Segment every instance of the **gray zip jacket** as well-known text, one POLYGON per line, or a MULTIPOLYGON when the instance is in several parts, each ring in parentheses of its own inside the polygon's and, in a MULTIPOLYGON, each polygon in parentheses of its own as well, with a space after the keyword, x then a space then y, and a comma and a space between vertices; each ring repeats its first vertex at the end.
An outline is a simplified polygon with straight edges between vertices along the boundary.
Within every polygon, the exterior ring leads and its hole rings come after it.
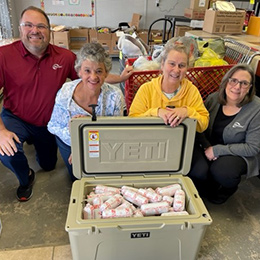
MULTIPOLYGON (((253 101, 243 106, 239 113, 235 117, 232 122, 225 127, 223 134, 224 145, 221 144, 213 146, 213 151, 215 156, 217 157, 225 155, 233 155, 240 156, 244 158, 247 164, 247 178, 255 176, 259 174, 260 158, 260 98, 255 95, 253 101)), ((209 124, 208 129, 204 132, 206 137, 211 136, 213 125, 220 105, 218 102, 218 94, 217 92, 208 96, 207 100, 205 101, 205 105, 208 110, 210 114, 210 120, 209 124)), ((206 147, 211 146, 208 140, 204 138, 203 146, 206 147)))

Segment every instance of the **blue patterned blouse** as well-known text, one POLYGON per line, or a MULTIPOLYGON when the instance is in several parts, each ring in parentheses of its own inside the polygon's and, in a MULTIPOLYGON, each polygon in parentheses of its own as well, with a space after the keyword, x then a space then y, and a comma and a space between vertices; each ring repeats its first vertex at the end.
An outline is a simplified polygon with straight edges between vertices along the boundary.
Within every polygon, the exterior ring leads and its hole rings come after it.
MULTIPOLYGON (((55 101, 55 103, 51 117, 47 127, 48 127, 49 132, 57 136, 66 144, 70 146, 71 145, 69 127, 69 120, 76 115, 92 116, 75 102, 72 97, 76 86, 80 83, 81 79, 78 79, 70 82, 66 82, 58 92, 55 101)), ((101 86, 101 92, 98 99, 97 107, 95 108, 97 116, 122 116, 125 108, 125 104, 124 97, 121 90, 116 86, 105 83, 101 86)))

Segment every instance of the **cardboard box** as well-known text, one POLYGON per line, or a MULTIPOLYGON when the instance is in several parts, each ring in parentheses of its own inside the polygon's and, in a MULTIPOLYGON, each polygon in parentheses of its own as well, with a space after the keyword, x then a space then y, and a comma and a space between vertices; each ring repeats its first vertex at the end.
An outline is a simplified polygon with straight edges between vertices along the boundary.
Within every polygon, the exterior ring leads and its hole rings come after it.
POLYGON ((188 8, 198 11, 202 11, 208 9, 209 4, 209 0, 190 0, 190 7, 188 8))
POLYGON ((119 55, 119 50, 117 45, 118 43, 119 35, 118 37, 116 33, 112 33, 112 36, 110 48, 110 54, 113 55, 119 55))
POLYGON ((235 12, 219 11, 209 10, 210 9, 206 10, 204 22, 203 27, 203 31, 216 34, 241 34, 242 32, 246 13, 245 10, 238 10, 235 12))
POLYGON ((138 30, 137 33, 138 37, 141 39, 147 44, 148 38, 148 30, 138 30))
MULTIPOLYGON (((161 30, 151 30, 150 35, 150 40, 149 45, 160 44, 162 44, 162 39, 163 31, 161 30)), ((148 44, 148 30, 139 30, 137 33, 138 37, 146 44, 148 44)))
POLYGON ((110 55, 111 44, 111 40, 99 40, 98 42, 100 43, 107 53, 108 52, 110 55))
POLYGON ((93 28, 89 29, 89 42, 98 42, 98 34, 97 36, 98 33, 96 29, 91 29, 93 28))
POLYGON ((73 162, 73 174, 80 179, 73 183, 65 229, 69 236, 73 260, 79 260, 86 259, 91 260, 104 259, 123 260, 142 259, 157 260, 161 258, 165 260, 180 259, 197 259, 202 239, 206 231, 206 227, 212 223, 210 216, 190 178, 183 176, 189 172, 196 129, 196 120, 187 118, 177 128, 166 127, 160 118, 99 117, 96 122, 88 118, 80 118, 72 119, 71 126, 71 138, 73 162), (137 188, 150 188, 164 187, 178 182, 184 191, 186 207, 189 215, 168 217, 160 216, 117 218, 110 218, 106 219, 98 218, 83 219, 83 211, 86 197, 98 184, 120 188, 125 185, 137 188), (95 150, 90 147, 95 145, 95 150))
POLYGON ((50 39, 49 43, 52 44, 54 44, 54 38, 53 33, 54 33, 51 29, 50 34, 50 39))
POLYGON ((69 49, 70 40, 70 36, 69 31, 63 31, 61 32, 57 31, 59 32, 54 31, 53 34, 53 44, 63 48, 69 49))
POLYGON ((205 10, 196 10, 188 8, 185 8, 184 15, 186 17, 192 19, 199 20, 203 20, 205 15, 205 10))
POLYGON ((191 20, 190 25, 190 27, 195 28, 201 28, 202 30, 204 22, 203 20, 191 20))
POLYGON ((89 41, 92 42, 107 41, 111 41, 112 38, 111 33, 108 33, 98 32, 98 30, 94 28, 95 29, 91 28, 93 29, 89 29, 89 41))
POLYGON ((137 30, 138 28, 139 30, 139 24, 142 17, 142 15, 135 13, 134 13, 132 17, 132 21, 128 23, 130 27, 135 26, 137 30))
POLYGON ((92 42, 99 42, 109 54, 119 54, 119 51, 117 47, 118 38, 115 33, 107 33, 99 32, 95 29, 91 28, 93 29, 89 29, 89 41, 92 42))
POLYGON ((195 38, 193 39, 197 39, 199 38, 203 40, 208 41, 210 39, 215 39, 222 38, 222 36, 221 35, 211 34, 206 32, 202 30, 193 30, 188 32, 187 33, 186 31, 185 36, 195 38))
POLYGON ((185 33, 188 31, 192 30, 193 28, 188 26, 180 25, 176 25, 175 28, 174 37, 183 36, 185 36, 185 33))
POLYGON ((88 28, 82 28, 78 29, 70 29, 70 49, 79 49, 85 44, 89 42, 89 39, 88 28))

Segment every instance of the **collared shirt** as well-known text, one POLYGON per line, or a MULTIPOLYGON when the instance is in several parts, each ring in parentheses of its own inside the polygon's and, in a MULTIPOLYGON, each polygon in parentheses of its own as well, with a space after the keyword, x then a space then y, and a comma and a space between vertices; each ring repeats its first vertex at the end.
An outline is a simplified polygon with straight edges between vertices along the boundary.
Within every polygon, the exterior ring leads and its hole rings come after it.
MULTIPOLYGON (((65 83, 58 93, 56 98, 54 107, 51 118, 48 124, 48 130, 53 134, 59 137, 62 141, 68 145, 72 144, 70 140, 69 123, 70 119, 77 115, 90 116, 92 115, 81 107, 74 101, 73 96, 74 91, 77 85, 80 83, 81 79, 80 79, 65 83)), ((117 87, 106 83, 104 83, 101 88, 101 92, 98 99, 97 105, 98 105, 95 109, 97 116, 122 116, 125 108, 125 102, 124 97, 121 90, 117 87)))
POLYGON ((0 88, 3 87, 4 101, 3 106, 17 116, 28 123, 38 126, 46 126, 50 118, 57 92, 68 77, 73 80, 78 78, 77 74, 74 68, 74 64, 76 58, 75 54, 68 50, 50 44, 43 56, 39 59, 27 51, 27 50, 20 40, 9 45, 3 46, 0 49, 0 88))

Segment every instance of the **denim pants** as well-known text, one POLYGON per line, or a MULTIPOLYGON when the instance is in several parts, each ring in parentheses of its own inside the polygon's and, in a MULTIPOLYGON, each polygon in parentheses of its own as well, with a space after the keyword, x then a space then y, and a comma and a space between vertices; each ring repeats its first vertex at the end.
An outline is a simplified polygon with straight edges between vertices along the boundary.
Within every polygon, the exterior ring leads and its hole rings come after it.
POLYGON ((63 142, 60 138, 56 136, 56 140, 61 156, 62 157, 67 168, 71 179, 73 181, 77 180, 77 178, 73 175, 72 166, 73 165, 69 164, 68 159, 71 153, 71 147, 63 142))
POLYGON ((24 121, 14 115, 8 110, 3 108, 2 110, 1 117, 4 124, 7 129, 8 130, 15 133, 18 137, 21 143, 16 143, 17 149, 18 151, 13 155, 15 156, 0 155, 0 161, 16 175, 20 183, 20 185, 24 186, 28 185, 28 177, 30 169, 26 156, 23 149, 23 143, 27 141, 33 144, 35 148, 36 154, 36 159, 42 169, 46 171, 54 170, 57 160, 57 146, 54 135, 49 132, 45 126, 43 127, 35 126, 24 121))

